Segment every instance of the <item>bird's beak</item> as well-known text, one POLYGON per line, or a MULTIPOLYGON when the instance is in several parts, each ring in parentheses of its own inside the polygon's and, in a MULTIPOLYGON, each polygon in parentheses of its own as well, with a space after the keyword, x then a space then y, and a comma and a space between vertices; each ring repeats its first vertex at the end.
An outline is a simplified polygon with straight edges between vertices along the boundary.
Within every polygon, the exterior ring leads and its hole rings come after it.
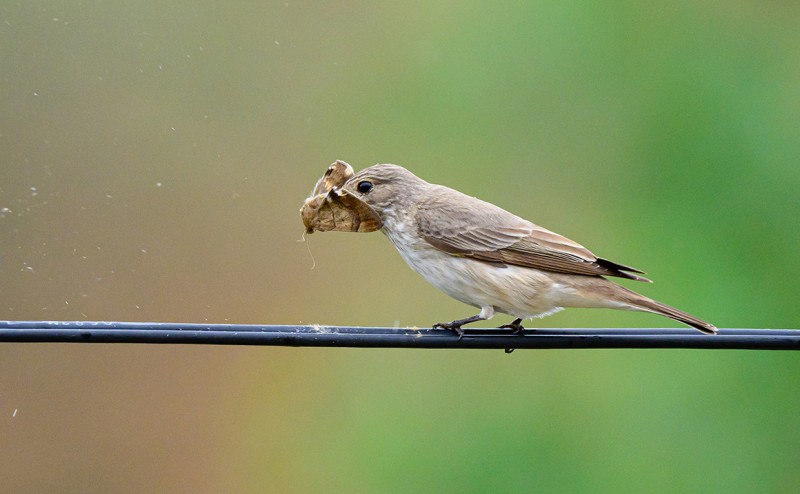
POLYGON ((382 228, 382 222, 375 210, 357 197, 343 189, 344 184, 355 175, 351 166, 343 161, 337 160, 326 171, 316 184, 311 194, 305 201, 300 211, 307 234, 319 231, 373 232, 382 228))

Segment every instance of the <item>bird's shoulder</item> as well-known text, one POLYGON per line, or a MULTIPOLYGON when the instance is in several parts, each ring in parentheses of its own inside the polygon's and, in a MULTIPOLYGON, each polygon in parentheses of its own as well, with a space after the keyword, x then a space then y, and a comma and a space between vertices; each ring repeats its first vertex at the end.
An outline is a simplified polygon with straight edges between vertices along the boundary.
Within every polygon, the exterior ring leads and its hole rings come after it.
POLYGON ((429 193, 417 203, 415 213, 421 233, 428 232, 438 235, 450 235, 468 231, 478 231, 486 229, 499 230, 507 235, 519 238, 529 235, 536 225, 493 204, 445 186, 436 185, 429 188, 429 193))

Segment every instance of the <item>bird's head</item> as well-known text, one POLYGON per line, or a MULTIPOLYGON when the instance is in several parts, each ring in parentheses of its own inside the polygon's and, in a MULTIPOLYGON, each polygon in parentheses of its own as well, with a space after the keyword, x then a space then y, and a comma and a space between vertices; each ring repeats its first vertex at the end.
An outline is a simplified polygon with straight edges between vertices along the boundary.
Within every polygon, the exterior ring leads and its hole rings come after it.
POLYGON ((387 216, 398 214, 407 209, 425 189, 429 184, 401 166, 390 164, 377 164, 364 169, 348 179, 342 187, 344 192, 359 200, 372 209, 382 220, 386 220, 387 216))

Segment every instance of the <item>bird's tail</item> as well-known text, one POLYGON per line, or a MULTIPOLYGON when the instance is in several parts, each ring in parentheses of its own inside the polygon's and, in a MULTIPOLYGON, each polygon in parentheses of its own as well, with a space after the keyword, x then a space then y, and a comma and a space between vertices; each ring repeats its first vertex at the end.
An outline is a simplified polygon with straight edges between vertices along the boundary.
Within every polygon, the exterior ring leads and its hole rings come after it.
POLYGON ((695 328, 704 333, 709 334, 717 334, 717 328, 713 325, 689 314, 667 305, 637 294, 639 296, 630 302, 639 310, 659 314, 688 325, 695 328))
POLYGON ((706 334, 716 334, 718 330, 715 326, 689 314, 644 296, 615 283, 602 277, 582 276, 569 276, 553 274, 554 279, 560 284, 570 288, 572 296, 560 299, 558 305, 565 307, 584 307, 607 308, 648 312, 664 316, 688 325, 706 334))

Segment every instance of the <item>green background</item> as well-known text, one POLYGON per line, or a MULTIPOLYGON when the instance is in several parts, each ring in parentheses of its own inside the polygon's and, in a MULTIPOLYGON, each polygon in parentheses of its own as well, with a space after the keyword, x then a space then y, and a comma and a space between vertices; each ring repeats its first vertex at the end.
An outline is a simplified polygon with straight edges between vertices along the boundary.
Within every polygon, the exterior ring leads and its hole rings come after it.
MULTIPOLYGON (((441 294, 408 268, 382 234, 315 233, 304 245, 298 207, 332 160, 345 159, 357 169, 379 162, 401 163, 423 178, 481 197, 582 243, 601 256, 646 270, 655 285, 626 284, 723 327, 797 328, 800 230, 800 3, 754 1, 592 2, 135 2, 47 0, 0 3, 0 318, 415 326, 472 315, 474 310, 441 294)), ((796 492, 800 483, 800 363, 793 353, 729 351, 444 351, 93 345, 4 344, 0 346, 0 477, 7 492, 796 492)), ((677 324, 652 315, 575 308, 537 322, 542 327, 663 327, 677 324)))

